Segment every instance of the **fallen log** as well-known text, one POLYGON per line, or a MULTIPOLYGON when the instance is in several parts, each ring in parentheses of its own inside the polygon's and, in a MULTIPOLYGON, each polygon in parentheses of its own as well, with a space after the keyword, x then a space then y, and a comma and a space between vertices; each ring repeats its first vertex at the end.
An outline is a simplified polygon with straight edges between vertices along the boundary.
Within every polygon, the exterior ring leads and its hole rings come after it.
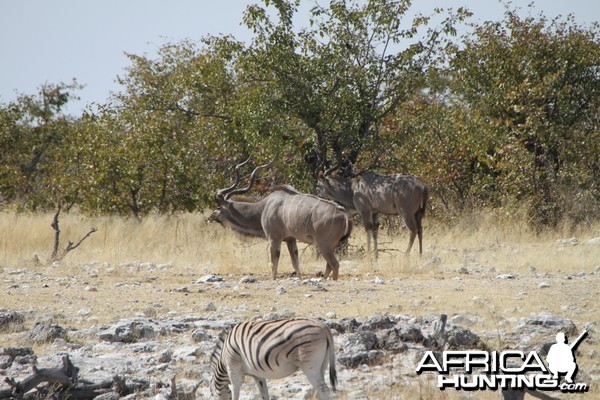
POLYGON ((80 381, 78 376, 79 370, 70 360, 67 354, 62 356, 62 367, 54 368, 43 368, 32 367, 33 373, 17 383, 15 379, 7 377, 4 381, 12 388, 8 389, 0 390, 0 399, 30 399, 65 398, 76 400, 85 400, 92 399, 102 394, 109 392, 114 392, 121 396, 126 396, 141 387, 129 387, 123 378, 115 375, 112 379, 97 383, 82 380, 80 381), (34 389, 38 389, 38 393, 27 393, 34 389), (48 385, 38 388, 42 383, 47 383, 48 385))
POLYGON ((18 382, 11 378, 7 377, 5 381, 11 388, 11 394, 8 398, 12 397, 18 399, 23 398, 23 394, 28 392, 36 387, 40 384, 45 382, 65 386, 72 386, 77 382, 79 369, 72 364, 67 354, 62 357, 62 367, 58 368, 50 368, 38 369, 34 364, 33 368, 33 374, 18 382))

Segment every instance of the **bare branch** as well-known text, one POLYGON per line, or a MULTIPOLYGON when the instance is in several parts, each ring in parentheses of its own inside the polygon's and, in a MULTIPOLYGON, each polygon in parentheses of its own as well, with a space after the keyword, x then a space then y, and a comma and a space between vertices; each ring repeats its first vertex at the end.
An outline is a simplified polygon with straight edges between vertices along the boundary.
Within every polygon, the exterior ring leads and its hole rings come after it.
POLYGON ((50 262, 58 261, 62 260, 69 252, 75 249, 81 245, 89 236, 97 231, 98 228, 92 227, 88 233, 84 236, 75 244, 73 242, 69 241, 66 248, 59 254, 60 243, 60 239, 59 216, 61 209, 60 204, 54 216, 51 226, 55 231, 53 251, 50 258, 50 262))
POLYGON ((55 260, 57 256, 59 247, 60 237, 59 221, 58 218, 61 211, 61 208, 60 203, 59 205, 53 219, 51 226, 54 230, 55 231, 54 244, 53 251, 51 257, 52 260, 55 260))
POLYGON ((83 237, 76 243, 78 244, 73 245, 73 243, 69 241, 69 242, 66 248, 65 248, 63 257, 70 251, 75 249, 80 246, 83 241, 89 237, 89 236, 97 231, 97 228, 93 227, 92 227, 90 231, 83 237))

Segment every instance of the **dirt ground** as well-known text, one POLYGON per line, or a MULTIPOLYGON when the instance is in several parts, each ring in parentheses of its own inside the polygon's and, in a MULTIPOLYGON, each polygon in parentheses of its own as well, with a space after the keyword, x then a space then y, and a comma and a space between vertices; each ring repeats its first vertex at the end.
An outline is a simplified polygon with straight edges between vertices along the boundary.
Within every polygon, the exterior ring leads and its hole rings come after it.
MULTIPOLYGON (((522 317, 545 314, 571 319, 579 330, 588 329, 591 336, 582 344, 577 361, 581 372, 593 378, 592 389, 585 398, 599 398, 600 360, 600 343, 597 332, 600 327, 600 244, 586 242, 593 234, 575 241, 553 238, 527 243, 490 239, 450 245, 451 238, 430 238, 422 257, 412 253, 409 257, 392 251, 384 252, 378 263, 356 251, 364 242, 354 242, 352 255, 342 258, 339 281, 305 281, 323 270, 323 262, 306 250, 301 256, 304 279, 292 278, 290 260, 283 254, 280 266, 280 279, 272 281, 266 263, 266 244, 260 241, 248 244, 239 238, 233 239, 219 227, 212 228, 198 240, 211 243, 212 248, 202 247, 183 261, 165 262, 149 249, 143 261, 103 259, 99 238, 86 244, 88 250, 64 262, 51 265, 31 260, 29 249, 21 259, 6 253, 6 236, 4 262, 0 267, 0 309, 23 312, 28 315, 25 329, 40 320, 81 328, 99 324, 109 324, 135 316, 160 317, 164 315, 221 315, 242 320, 271 313, 339 319, 346 317, 360 318, 385 314, 414 316, 446 313, 448 317, 463 316, 472 331, 485 337, 488 347, 500 350, 516 345, 508 341, 506 332, 513 332, 522 317), (229 246, 214 259, 205 255, 226 242, 229 246), (205 282, 202 278, 214 274, 223 280, 216 282, 205 282), (257 281, 248 283, 239 281, 250 274, 257 281)), ((28 345, 11 332, 0 332, 0 346, 28 345)), ((381 246, 402 248, 404 239, 381 246)), ((38 355, 53 350, 37 345, 35 350, 38 355)), ((187 237, 188 233, 179 232, 179 240, 187 237)), ((149 244, 162 252, 161 244, 149 244)), ((361 238, 365 232, 358 229, 356 235, 361 238)))

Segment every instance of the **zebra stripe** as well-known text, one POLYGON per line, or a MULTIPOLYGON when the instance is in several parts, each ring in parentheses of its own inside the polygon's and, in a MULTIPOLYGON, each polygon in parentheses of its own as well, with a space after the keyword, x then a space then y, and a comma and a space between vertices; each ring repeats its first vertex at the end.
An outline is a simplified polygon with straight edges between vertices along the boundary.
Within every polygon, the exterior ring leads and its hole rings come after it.
POLYGON ((241 385, 245 375, 253 376, 264 400, 269 400, 266 379, 286 377, 299 369, 303 371, 318 394, 319 399, 329 399, 329 389, 325 383, 324 374, 329 364, 329 378, 332 388, 336 390, 337 378, 333 340, 330 330, 323 322, 308 318, 288 318, 268 321, 248 321, 233 326, 229 332, 222 332, 218 339, 210 360, 213 376, 210 385, 210 389, 213 396, 220 399, 232 399, 232 393, 229 387, 230 382, 233 387, 233 399, 238 400, 241 385))

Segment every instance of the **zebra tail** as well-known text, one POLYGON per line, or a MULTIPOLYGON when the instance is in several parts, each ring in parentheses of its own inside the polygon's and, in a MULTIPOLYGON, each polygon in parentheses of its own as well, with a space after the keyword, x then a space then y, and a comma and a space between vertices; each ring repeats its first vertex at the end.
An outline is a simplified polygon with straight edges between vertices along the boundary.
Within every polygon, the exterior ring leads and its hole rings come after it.
POLYGON ((330 381, 333 391, 336 391, 337 381, 337 373, 335 365, 336 361, 332 338, 330 335, 328 339, 329 351, 329 375, 330 381))

